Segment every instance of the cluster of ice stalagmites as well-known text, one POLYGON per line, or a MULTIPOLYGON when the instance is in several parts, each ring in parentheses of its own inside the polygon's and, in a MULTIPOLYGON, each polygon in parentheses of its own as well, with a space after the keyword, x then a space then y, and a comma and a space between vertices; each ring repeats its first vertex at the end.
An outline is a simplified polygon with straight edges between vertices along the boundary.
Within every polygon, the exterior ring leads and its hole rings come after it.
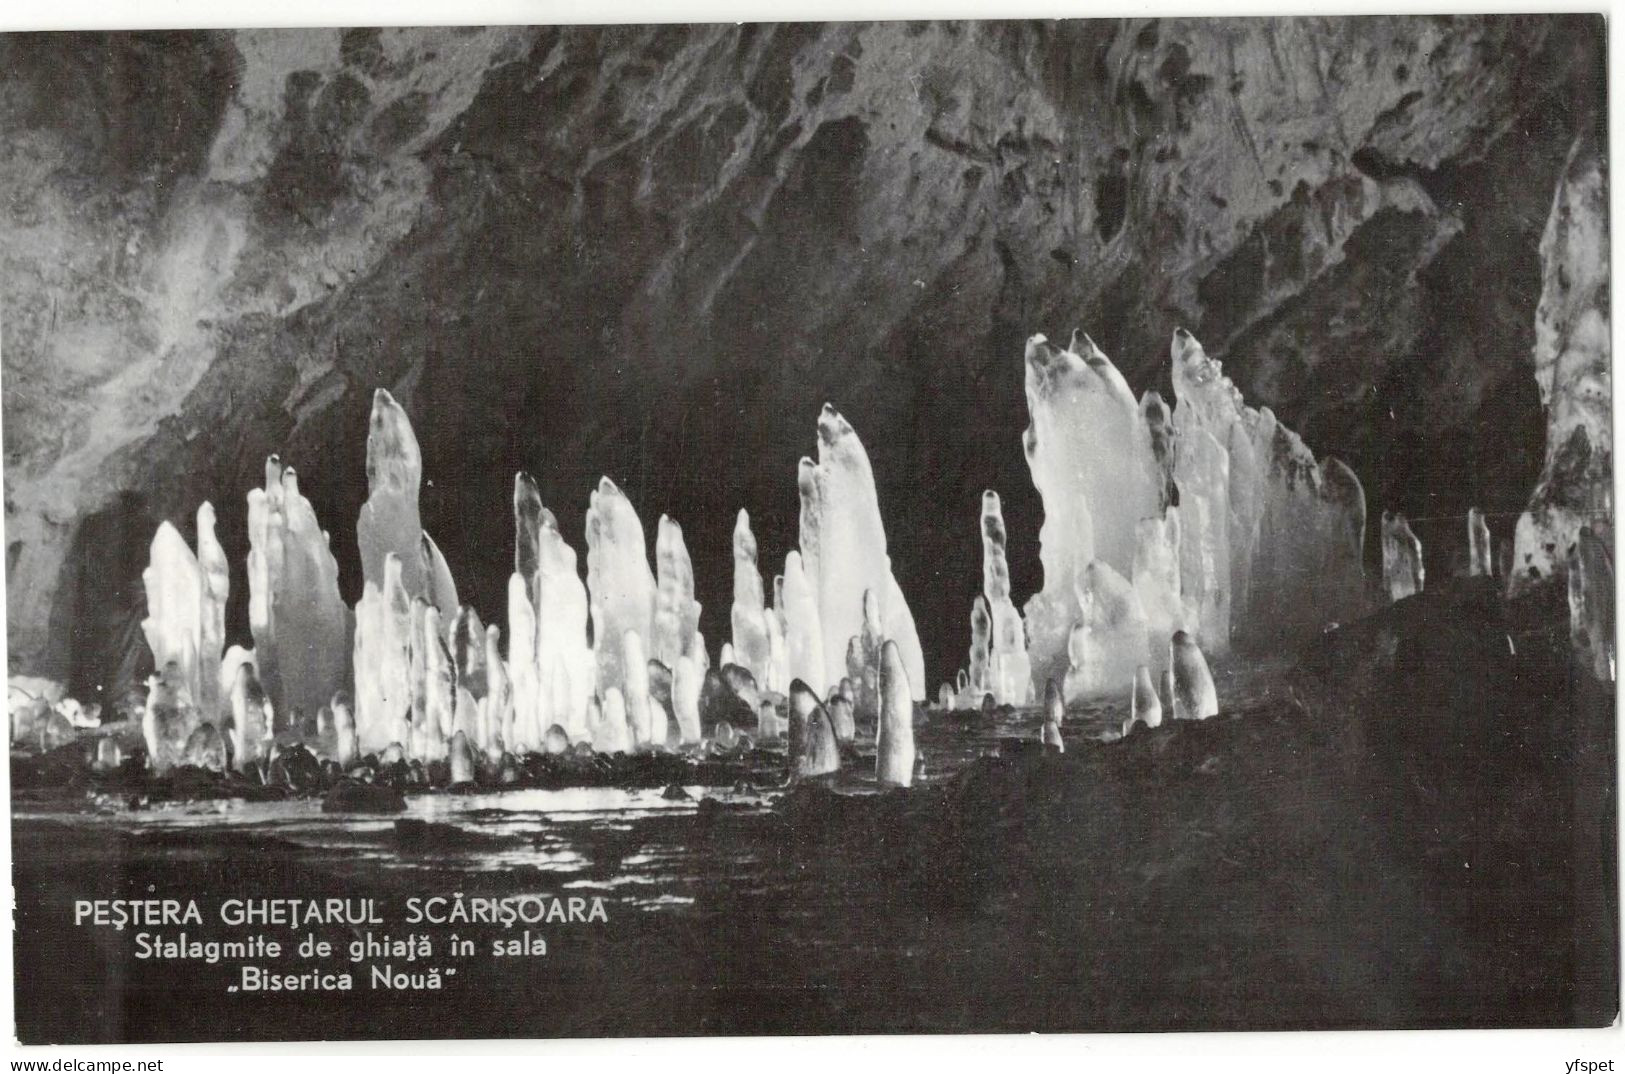
MULTIPOLYGON (((1365 610, 1366 594, 1361 559, 1365 514, 1364 494, 1351 470, 1333 458, 1320 461, 1268 411, 1245 406, 1239 392, 1193 337, 1180 330, 1171 348, 1174 409, 1150 391, 1137 402, 1122 375, 1088 337, 1078 334, 1064 350, 1035 335, 1025 348, 1026 390, 1030 419, 1022 444, 1045 511, 1039 540, 1044 586, 1025 606, 1025 636, 1031 690, 1055 681, 1067 700, 1120 695, 1134 684, 1139 668, 1160 676, 1189 648, 1224 655, 1234 644, 1255 652, 1290 645, 1365 610)), ((998 611, 1009 599, 997 496, 983 498, 984 594, 973 607, 971 666, 940 696, 964 707, 991 693, 999 703, 1020 703, 994 665, 1013 663, 1010 642, 1020 635, 998 611)), ((1420 587, 1420 552, 1412 537, 1406 551, 1414 551, 1414 585, 1420 587)), ((1208 708, 1194 700, 1183 709, 1208 708)))

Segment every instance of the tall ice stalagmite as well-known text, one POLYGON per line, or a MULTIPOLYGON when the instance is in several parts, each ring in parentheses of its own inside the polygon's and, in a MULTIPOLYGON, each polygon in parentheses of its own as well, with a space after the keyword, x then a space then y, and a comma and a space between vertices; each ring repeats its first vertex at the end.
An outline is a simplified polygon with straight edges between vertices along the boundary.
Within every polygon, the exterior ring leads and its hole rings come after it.
POLYGON ((1044 589, 1026 604, 1026 621, 1032 682, 1063 679, 1068 668, 1067 638, 1079 615, 1077 584, 1083 572, 1097 557, 1122 576, 1132 572, 1137 522, 1160 512, 1160 479, 1148 425, 1121 374, 1087 337, 1074 337, 1073 350, 1053 347, 1042 334, 1029 338, 1025 352, 1026 390, 1030 421, 1022 440, 1032 477, 1045 507, 1040 536, 1040 557, 1044 571, 1044 589))
POLYGON ((623 646, 626 633, 634 630, 640 639, 653 637, 656 583, 648 562, 645 534, 634 507, 617 486, 605 476, 591 496, 586 518, 588 588, 598 667, 598 687, 600 694, 612 687, 620 689, 625 703, 626 674, 623 646))
POLYGON ((295 470, 273 455, 267 459, 265 487, 248 493, 249 551, 248 559, 249 617, 260 684, 282 719, 313 716, 337 691, 350 688, 352 615, 339 594, 337 562, 309 501, 300 493, 295 470))
POLYGON ((422 467, 420 447, 405 411, 387 390, 377 389, 374 394, 368 434, 366 466, 369 494, 357 520, 357 535, 364 580, 382 587, 385 557, 393 553, 401 563, 401 583, 410 597, 426 597, 429 584, 428 566, 424 560, 418 498, 421 485, 422 467))
POLYGON ((1007 539, 1000 498, 997 492, 988 489, 983 495, 981 521, 983 544, 983 592, 990 620, 987 677, 987 687, 1001 704, 1022 705, 1033 697, 1033 685, 1024 624, 1011 598, 1011 585, 1006 551, 1007 539))
POLYGON ((738 515, 733 536, 734 574, 733 601, 731 611, 731 634, 734 661, 749 670, 758 683, 768 685, 771 679, 771 644, 767 619, 771 612, 766 607, 764 588, 758 562, 758 546, 750 525, 748 513, 742 508, 738 515))
POLYGON ((867 453, 850 423, 827 404, 818 418, 818 462, 803 459, 797 472, 802 502, 801 536, 803 565, 817 601, 823 644, 824 672, 812 682, 825 689, 843 677, 847 642, 863 630, 863 593, 872 591, 878 600, 885 637, 896 640, 913 688, 924 698, 923 658, 912 614, 893 576, 872 470, 867 453))
POLYGON ((1423 591, 1425 575, 1421 542, 1412 531, 1404 514, 1384 512, 1381 518, 1381 531, 1384 590, 1389 601, 1397 601, 1423 591))

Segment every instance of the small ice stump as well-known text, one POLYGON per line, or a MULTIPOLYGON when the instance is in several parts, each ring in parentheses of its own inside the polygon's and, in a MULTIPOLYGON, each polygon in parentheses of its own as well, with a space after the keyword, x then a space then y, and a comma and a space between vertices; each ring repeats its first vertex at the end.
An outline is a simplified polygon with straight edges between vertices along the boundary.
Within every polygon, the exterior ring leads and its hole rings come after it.
POLYGON ((1149 728, 1155 728, 1161 725, 1163 717, 1163 708, 1152 680, 1149 668, 1143 665, 1136 669, 1131 697, 1131 721, 1137 721, 1149 728))
POLYGON ((790 760, 793 779, 804 779, 830 775, 840 770, 840 756, 836 732, 827 710, 803 683, 801 690, 792 687, 789 721, 790 760))
POLYGON ((648 563, 644 530, 630 501, 611 480, 605 476, 591 496, 586 518, 587 566, 593 636, 596 640, 597 682, 600 693, 612 687, 625 691, 628 659, 623 656, 623 638, 632 631, 641 639, 653 637, 656 582, 648 563))
POLYGON ((619 688, 611 687, 603 695, 601 701, 595 699, 589 706, 589 719, 592 745, 595 752, 606 753, 629 753, 632 748, 632 740, 627 721, 627 711, 624 698, 619 688))
POLYGON ((1057 349, 1040 334, 1026 342, 1025 382, 1030 421, 1023 437, 1025 455, 1045 509, 1039 544, 1045 586, 1026 605, 1028 649, 1034 686, 1066 674, 1068 634, 1078 619, 1077 589, 1080 576, 1097 558, 1121 575, 1132 570, 1138 520, 1160 512, 1163 482, 1153 448, 1149 427, 1121 374, 1086 336, 1076 336, 1068 350, 1057 349))
POLYGON ((1198 720, 1217 715, 1219 711, 1215 686, 1204 655, 1194 639, 1186 631, 1177 631, 1170 640, 1170 667, 1173 678, 1173 718, 1177 720, 1198 720))
POLYGON ((201 723, 184 680, 184 673, 176 660, 169 660, 148 682, 148 692, 142 725, 143 736, 146 746, 148 767, 156 774, 163 774, 176 765, 184 763, 185 747, 192 733, 201 723))
POLYGON ((797 471, 801 498, 802 565, 817 602, 825 668, 812 682, 831 685, 842 677, 846 641, 863 630, 863 594, 870 591, 879 602, 883 636, 897 641, 904 662, 924 699, 924 663, 914 619, 893 574, 871 466, 867 453, 850 423, 826 403, 818 419, 818 462, 803 458, 797 471))
POLYGON ((1044 718, 1040 736, 1041 741, 1045 747, 1052 748, 1057 752, 1064 752, 1064 743, 1062 732, 1065 711, 1061 689, 1052 678, 1045 683, 1044 718))
POLYGON ((1079 619, 1071 633, 1068 647, 1069 667, 1062 684, 1067 702, 1120 694, 1124 685, 1132 680, 1137 666, 1146 663, 1149 645, 1147 619, 1134 588, 1110 566, 1099 561, 1090 564, 1079 577, 1079 619))
POLYGON ((1468 575, 1475 577, 1481 576, 1490 577, 1494 576, 1493 555, 1493 544, 1484 514, 1477 507, 1471 507, 1467 513, 1468 551, 1468 575))
POLYGON ((881 703, 876 740, 876 777, 882 785, 909 787, 913 782, 915 762, 915 747, 913 733, 913 692, 907 680, 907 672, 901 655, 895 642, 887 641, 882 649, 880 684, 881 703))
POLYGON ((1389 601, 1397 601, 1423 591, 1425 574, 1421 543, 1411 529, 1404 514, 1384 512, 1381 519, 1381 531, 1384 587, 1389 601))
POLYGON ((226 746, 224 740, 213 723, 205 722, 196 729, 189 738, 185 746, 183 763, 212 772, 223 773, 226 768, 226 746))
POLYGON ((352 675, 353 619, 339 592, 337 562, 309 501, 300 493, 296 471, 272 454, 265 463, 265 487, 248 493, 249 558, 248 563, 250 628, 254 638, 257 675, 271 702, 287 721, 311 716, 339 690, 349 687, 352 675))
POLYGON ((856 727, 853 700, 842 693, 833 693, 827 698, 825 707, 828 712, 838 741, 842 743, 851 743, 856 737, 856 727))
POLYGON ((332 725, 334 747, 332 757, 346 772, 355 765, 359 757, 358 742, 353 711, 349 698, 340 691, 330 702, 329 708, 332 725))
POLYGON ((994 490, 986 490, 983 495, 981 520, 983 541, 983 592, 989 624, 985 685, 1001 704, 1025 704, 1033 694, 1032 676, 1023 621, 1011 598, 1011 586, 1006 551, 1007 539, 1000 498, 994 490))
POLYGON ((476 775, 476 765, 473 749, 463 732, 459 731, 453 735, 448 747, 449 782, 453 785, 474 783, 476 775))

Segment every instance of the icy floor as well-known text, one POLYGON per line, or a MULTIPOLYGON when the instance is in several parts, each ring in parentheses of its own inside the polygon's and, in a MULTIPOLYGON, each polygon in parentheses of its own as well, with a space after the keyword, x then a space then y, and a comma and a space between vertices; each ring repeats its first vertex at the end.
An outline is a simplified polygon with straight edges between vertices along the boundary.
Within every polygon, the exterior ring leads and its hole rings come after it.
MULTIPOLYGON (((696 887, 724 876, 736 890, 773 887, 777 881, 770 833, 762 822, 784 791, 778 788, 732 791, 721 788, 687 787, 689 798, 667 798, 663 789, 598 788, 528 789, 469 795, 435 793, 408 795, 405 813, 369 816, 323 814, 320 799, 256 802, 228 800, 165 804, 132 811, 105 799, 92 809, 61 810, 25 800, 13 804, 16 819, 47 819, 147 833, 227 832, 276 840, 339 870, 477 874, 534 874, 537 891, 613 894, 621 903, 645 910, 677 913, 693 902, 696 887), (725 835, 692 846, 690 819, 706 798, 725 808, 725 835), (404 834, 396 823, 403 819, 428 822, 426 834, 404 834)), ((978 757, 997 752, 1001 739, 1038 737, 1040 712, 1028 707, 987 721, 933 712, 916 730, 916 745, 923 762, 922 786, 945 782, 978 757)), ((1221 704, 1228 710, 1257 704, 1280 691, 1274 668, 1217 669, 1221 704)), ((1126 716, 1127 703, 1101 703, 1069 710, 1065 733, 1072 742, 1113 734, 1126 716)), ((844 795, 877 793, 872 768, 854 767, 838 776, 833 788, 844 795)), ((873 741, 859 738, 859 752, 872 758, 873 741)))

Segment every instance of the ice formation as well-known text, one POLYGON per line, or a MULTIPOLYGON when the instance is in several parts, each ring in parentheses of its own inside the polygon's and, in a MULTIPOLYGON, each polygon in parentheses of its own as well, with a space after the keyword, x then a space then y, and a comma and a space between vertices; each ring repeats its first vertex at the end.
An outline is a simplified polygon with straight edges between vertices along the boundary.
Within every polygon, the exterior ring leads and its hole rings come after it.
POLYGON ((1202 651, 1195 640, 1186 631, 1177 631, 1170 641, 1170 667, 1173 675, 1172 698, 1172 715, 1175 720, 1200 720, 1216 715, 1219 710, 1214 682, 1202 651))
POLYGON ((147 764, 155 772, 161 774, 178 764, 183 763, 186 743, 200 722, 184 681, 184 672, 177 661, 171 660, 161 665, 157 673, 149 679, 142 729, 147 752, 147 764))
POLYGON ((525 743, 540 742, 547 728, 557 722, 573 739, 587 736, 587 701, 597 687, 597 656, 587 640, 589 597, 577 569, 577 554, 560 533, 555 515, 543 505, 535 480, 523 471, 515 476, 514 501, 515 529, 515 572, 510 581, 510 640, 507 672, 512 681, 513 703, 525 743))
POLYGON ((1032 679, 1035 684, 1066 675, 1068 635, 1079 617, 1078 584, 1083 572, 1097 559, 1123 576, 1132 570, 1138 521, 1159 513, 1161 484, 1148 427, 1122 375, 1087 337, 1074 337, 1072 350, 1055 348, 1040 334, 1026 343, 1025 382, 1030 421, 1022 440, 1033 480, 1045 507, 1040 534, 1040 554, 1045 587, 1026 604, 1026 623, 1032 679))
POLYGON ((1065 712, 1061 688, 1051 679, 1046 682, 1045 687, 1043 722, 1041 730, 1041 741, 1047 747, 1053 748, 1058 752, 1064 752, 1064 741, 1061 730, 1065 712))
MULTIPOLYGON (((205 699, 218 699, 218 651, 205 652, 203 646, 217 616, 223 616, 223 593, 218 600, 197 557, 176 528, 166 521, 159 526, 151 546, 149 563, 142 576, 149 611, 141 626, 167 689, 174 695, 176 709, 192 713, 191 719, 217 714, 201 708, 205 699)), ((200 520, 212 517, 212 510, 206 515, 200 510, 200 520)), ((184 729, 189 736, 195 724, 184 729)))
POLYGON ((789 714, 789 760, 793 778, 809 778, 836 773, 840 766, 840 756, 836 734, 828 712, 810 688, 798 680, 791 688, 789 714))
POLYGON ((629 631, 635 633, 640 640, 653 636, 656 582, 648 563, 644 530, 633 506, 617 486, 605 476, 591 495, 586 517, 587 565, 592 627, 596 645, 599 693, 625 686, 627 669, 621 643, 629 631))
POLYGON ((1492 540, 1483 511, 1473 506, 1467 513, 1467 527, 1469 556, 1468 563, 1468 576, 1483 576, 1490 577, 1494 575, 1492 540))
MULTIPOLYGON (((786 672, 789 679, 810 683, 823 681, 828 675, 824 647, 824 635, 816 593, 804 567, 801 553, 792 550, 786 557, 783 590, 784 617, 786 624, 786 672)), ((843 641, 841 651, 844 655, 846 646, 843 641)))
POLYGON ((913 691, 908 681, 906 668, 897 644, 889 639, 883 646, 881 660, 881 703, 876 739, 876 776, 881 785, 912 786, 915 764, 915 748, 913 732, 913 691))
POLYGON ((232 718, 232 742, 233 766, 240 771, 248 771, 264 757, 266 745, 271 738, 274 720, 274 706, 265 693, 251 666, 244 664, 239 667, 230 695, 230 710, 232 718))
POLYGON ((1034 694, 1024 623, 1011 598, 1011 586, 1006 552, 1007 540, 1000 499, 996 491, 986 490, 982 502, 981 525, 983 541, 983 593, 990 630, 987 657, 986 687, 1001 704, 1024 705, 1034 694))
POLYGON ((1131 696, 1131 719, 1142 723, 1150 729, 1160 726, 1163 716, 1163 709, 1148 667, 1142 665, 1136 669, 1131 696))
POLYGON ((1423 591, 1425 574, 1421 543, 1412 531, 1404 514, 1384 512, 1381 519, 1381 530, 1384 590, 1389 601, 1397 601, 1423 591))
MULTIPOLYGON (((1333 457, 1319 462, 1296 434, 1278 423, 1270 409, 1245 407, 1239 391, 1188 332, 1176 330, 1171 349, 1175 393, 1176 475, 1183 514, 1188 492, 1208 503, 1213 541, 1198 555, 1182 555, 1182 582, 1187 590, 1199 584, 1222 593, 1226 581, 1218 566, 1217 518, 1227 519, 1230 642, 1255 652, 1312 636, 1330 622, 1348 621, 1367 610, 1361 556, 1365 522, 1365 494, 1353 472, 1333 457), (1228 460, 1228 478, 1221 490, 1214 444, 1222 448, 1228 460), (1201 565, 1212 559, 1213 579, 1201 580, 1201 565)), ((1219 609, 1202 607, 1202 590, 1194 595, 1198 615, 1190 627, 1201 633, 1219 609)), ((1191 518, 1182 516, 1185 541, 1190 537, 1191 518)), ((1202 642, 1213 647, 1222 640, 1203 635, 1202 642)))
POLYGON ((724 658, 723 663, 735 662, 749 670, 759 683, 770 684, 772 677, 772 649, 769 620, 773 613, 766 605, 763 583, 758 563, 758 545, 750 526, 747 510, 740 509, 733 536, 734 571, 733 602, 731 611, 732 659, 724 658))
POLYGON ((449 566, 439 548, 428 533, 423 531, 420 540, 420 551, 426 582, 425 599, 438 610, 443 621, 449 622, 456 614, 460 606, 457 590, 449 566))
POLYGON ((296 472, 273 454, 265 463, 265 487, 248 493, 248 533, 249 622, 254 639, 257 674, 265 692, 284 719, 313 716, 338 690, 347 688, 351 677, 352 615, 339 593, 337 562, 309 501, 299 491, 296 472))
POLYGON ((702 738, 699 702, 704 673, 692 656, 679 656, 672 670, 671 693, 673 711, 682 744, 698 743, 702 738))
POLYGON ((429 571, 423 555, 422 527, 418 501, 422 474, 421 452, 406 412, 387 390, 375 390, 369 425, 366 466, 369 494, 356 523, 364 582, 383 586, 386 556, 394 554, 401 564, 401 583, 409 597, 425 597, 430 583, 429 571))
POLYGON ((848 421, 827 404, 818 418, 818 462, 803 458, 797 471, 801 499, 801 559, 806 577, 816 600, 822 637, 823 673, 808 682, 828 687, 842 678, 847 641, 861 632, 863 625, 863 594, 870 591, 879 602, 884 636, 895 641, 922 700, 925 686, 923 658, 913 617, 892 572, 871 466, 865 449, 848 421))

